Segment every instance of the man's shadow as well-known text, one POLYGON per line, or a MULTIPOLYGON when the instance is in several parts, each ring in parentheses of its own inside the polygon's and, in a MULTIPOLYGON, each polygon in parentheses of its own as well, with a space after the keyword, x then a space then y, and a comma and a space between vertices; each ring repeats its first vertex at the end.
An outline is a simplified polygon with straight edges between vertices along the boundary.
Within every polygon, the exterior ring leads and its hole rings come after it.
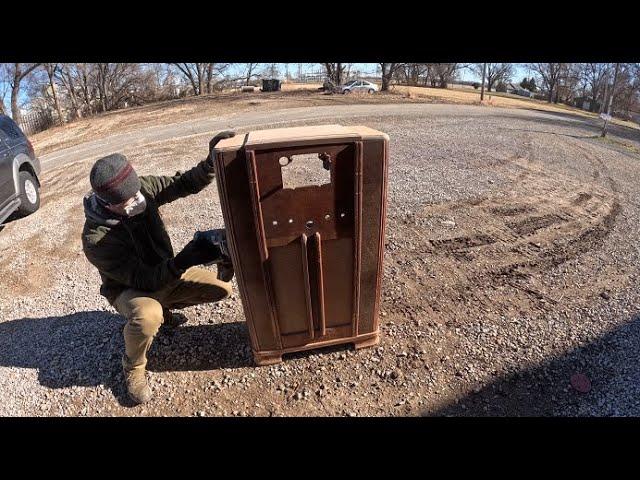
MULTIPOLYGON (((121 361, 124 345, 122 330, 125 322, 123 317, 108 311, 88 311, 58 317, 26 318, 0 323, 0 366, 38 369, 39 384, 51 388, 63 388, 73 386, 88 387, 102 385, 111 390, 120 404, 131 407, 132 403, 127 397, 122 371, 121 361)), ((252 360, 246 325, 243 321, 208 325, 183 325, 173 330, 161 329, 148 354, 148 370, 157 372, 171 371, 210 370, 252 366, 252 360)))

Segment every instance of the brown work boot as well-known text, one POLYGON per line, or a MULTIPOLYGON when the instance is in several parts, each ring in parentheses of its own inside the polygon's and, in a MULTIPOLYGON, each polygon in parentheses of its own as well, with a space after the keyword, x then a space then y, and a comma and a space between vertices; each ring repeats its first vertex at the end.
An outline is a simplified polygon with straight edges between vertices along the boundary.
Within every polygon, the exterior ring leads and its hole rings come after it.
POLYGON ((147 402, 151 399, 152 395, 151 389, 148 385, 146 377, 146 373, 144 369, 129 369, 126 357, 123 357, 122 364, 123 362, 123 371, 129 397, 137 404, 142 404, 147 402))

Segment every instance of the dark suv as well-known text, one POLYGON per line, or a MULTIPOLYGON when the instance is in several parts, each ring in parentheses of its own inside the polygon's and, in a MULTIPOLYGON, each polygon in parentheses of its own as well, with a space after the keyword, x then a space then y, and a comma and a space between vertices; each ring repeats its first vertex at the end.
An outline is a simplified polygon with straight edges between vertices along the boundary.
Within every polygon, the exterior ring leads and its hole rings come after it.
POLYGON ((40 204, 40 183, 38 177, 40 173, 40 163, 34 153, 33 147, 22 131, 11 118, 0 114, 0 230, 5 221, 14 213, 21 218, 36 211, 40 204))

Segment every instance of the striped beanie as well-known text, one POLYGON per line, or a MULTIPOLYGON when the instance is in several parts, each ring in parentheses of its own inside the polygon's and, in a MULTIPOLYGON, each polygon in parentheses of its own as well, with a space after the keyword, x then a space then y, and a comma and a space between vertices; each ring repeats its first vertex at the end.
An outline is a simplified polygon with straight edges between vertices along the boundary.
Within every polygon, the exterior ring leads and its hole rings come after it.
POLYGON ((124 155, 118 153, 114 153, 97 160, 90 172, 90 182, 94 192, 103 200, 110 204, 119 204, 126 201, 134 196, 141 188, 141 184, 137 175, 132 166, 124 155))

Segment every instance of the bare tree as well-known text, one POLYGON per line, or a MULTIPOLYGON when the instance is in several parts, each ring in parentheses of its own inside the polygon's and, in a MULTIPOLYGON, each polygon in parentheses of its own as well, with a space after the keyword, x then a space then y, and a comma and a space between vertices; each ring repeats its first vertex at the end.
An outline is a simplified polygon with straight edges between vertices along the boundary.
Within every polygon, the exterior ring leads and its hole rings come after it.
POLYGON ((132 103, 142 103, 140 102, 135 102, 137 91, 140 87, 139 81, 140 77, 139 64, 131 63, 96 63, 95 66, 96 74, 95 79, 97 86, 99 104, 102 112, 113 110, 128 106, 132 103))
POLYGON ((196 96, 206 93, 210 93, 217 88, 219 82, 214 81, 228 68, 229 64, 203 63, 171 63, 176 66, 180 72, 191 85, 196 96))
POLYGON ((280 71, 277 64, 276 63, 272 63, 267 65, 266 64, 264 71, 263 70, 263 75, 267 76, 270 78, 274 79, 279 77, 280 73, 280 71))
POLYGON ((11 104, 12 118, 16 123, 20 124, 21 120, 21 114, 18 102, 22 81, 40 65, 39 63, 26 64, 18 63, 9 64, 11 95, 11 104))
POLYGON ((148 86, 153 91, 153 100, 165 100, 177 98, 179 92, 173 70, 170 64, 156 63, 144 64, 144 70, 151 73, 151 78, 147 81, 152 83, 154 87, 148 86))
POLYGON ((57 113, 59 123, 64 124, 65 120, 63 116, 58 98, 57 90, 56 77, 56 72, 59 68, 59 63, 44 63, 42 68, 46 71, 49 86, 53 100, 55 109, 57 113))
POLYGON ((204 69, 206 68, 206 64, 202 63, 173 63, 183 75, 190 83, 196 96, 203 94, 205 87, 205 74, 204 69))
POLYGON ((441 88, 447 88, 448 84, 453 80, 454 80, 458 70, 462 68, 460 64, 456 63, 438 63, 432 64, 433 72, 433 78, 432 82, 437 85, 441 88))
POLYGON ((325 68, 328 79, 336 85, 341 85, 342 83, 344 72, 345 74, 346 65, 342 63, 323 63, 324 68, 325 68))
POLYGON ((61 64, 56 73, 57 77, 70 104, 71 118, 82 118, 83 114, 83 99, 81 85, 80 70, 77 64, 61 64))
POLYGON ((529 63, 529 68, 538 75, 542 82, 543 87, 545 88, 548 94, 548 102, 551 103, 555 97, 556 103, 558 100, 558 87, 560 79, 570 66, 570 64, 564 63, 529 63))
POLYGON ((379 63, 381 71, 382 78, 382 82, 381 91, 388 91, 391 82, 398 69, 403 65, 399 63, 379 63))
POLYGON ((73 69, 76 82, 77 82, 78 94, 83 104, 82 108, 87 116, 97 112, 96 104, 97 104, 98 93, 96 77, 97 77, 97 72, 94 64, 82 63, 73 64, 73 69))
MULTIPOLYGON (((494 86, 500 83, 508 83, 513 75, 513 65, 509 63, 486 63, 486 73, 485 78, 487 91, 491 91, 494 86)), ((481 77, 482 75, 484 63, 476 63, 470 67, 472 71, 481 77)))
POLYGON ((591 101, 592 109, 598 104, 603 105, 605 100, 604 96, 605 88, 609 76, 611 64, 603 63, 586 63, 581 65, 580 72, 586 86, 587 93, 591 101))
POLYGON ((171 65, 166 64, 112 63, 80 63, 68 64, 47 63, 43 64, 0 64, 0 73, 5 81, 0 82, 0 112, 5 110, 3 101, 11 91, 14 116, 20 121, 20 113, 17 103, 25 97, 29 109, 44 111, 55 114, 62 121, 150 102, 168 98, 175 98, 179 93, 179 84, 174 75, 174 70, 180 72, 185 81, 191 83, 193 93, 197 95, 214 92, 225 85, 228 78, 225 73, 229 65, 224 63, 190 64, 171 65))
POLYGON ((621 64, 621 69, 619 75, 619 87, 616 91, 613 99, 614 107, 614 111, 624 111, 628 116, 631 109, 637 109, 640 104, 640 64, 626 63, 628 64, 621 64))
POLYGON ((426 85, 428 77, 430 76, 431 66, 430 64, 422 63, 404 63, 397 68, 395 76, 399 81, 411 86, 416 86, 422 83, 426 85))
POLYGON ((10 85, 9 76, 9 70, 7 64, 0 63, 0 114, 6 114, 6 111, 4 102, 7 94, 9 90, 9 83, 10 85))
POLYGON ((244 75, 245 85, 249 85, 250 82, 253 77, 258 76, 255 72, 261 64, 257 63, 245 63, 244 66, 244 75))

